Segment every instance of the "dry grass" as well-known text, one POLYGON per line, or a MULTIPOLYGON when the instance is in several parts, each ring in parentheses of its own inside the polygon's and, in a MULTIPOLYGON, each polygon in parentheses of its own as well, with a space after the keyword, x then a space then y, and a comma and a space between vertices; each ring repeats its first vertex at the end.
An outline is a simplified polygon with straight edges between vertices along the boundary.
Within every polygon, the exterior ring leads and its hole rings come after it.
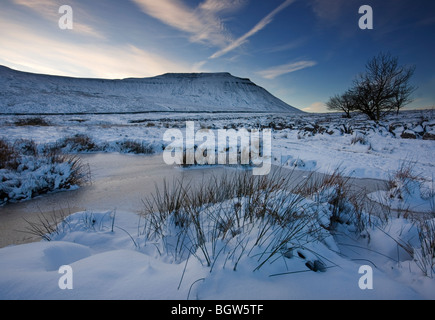
POLYGON ((404 161, 402 161, 400 166, 398 170, 393 173, 388 181, 388 185, 389 189, 393 189, 393 188, 397 187, 397 183, 398 181, 406 183, 408 181, 422 181, 422 176, 415 172, 415 161, 407 160, 404 161))
POLYGON ((89 164, 85 164, 77 155, 61 154, 52 154, 54 155, 49 155, 50 159, 50 163, 57 164, 67 163, 70 167, 70 174, 66 180, 61 184, 59 185, 59 189, 68 189, 73 186, 80 186, 90 182, 91 180, 91 173, 89 164))
POLYGON ((32 118, 19 119, 14 122, 14 124, 17 126, 50 126, 50 123, 44 119, 40 117, 34 117, 32 118))
POLYGON ((413 253, 414 258, 417 264, 424 274, 428 277, 433 278, 435 274, 435 219, 427 219, 429 220, 420 221, 418 224, 418 233, 421 246, 419 250, 414 250, 413 253))
POLYGON ((90 169, 89 165, 82 163, 81 159, 74 155, 63 154, 59 151, 53 149, 49 150, 39 151, 37 145, 33 141, 23 140, 19 140, 13 145, 4 140, 0 140, 0 169, 3 170, 0 180, 0 203, 14 201, 27 200, 46 193, 58 190, 66 190, 90 182, 90 169))
POLYGON ((320 175, 315 177, 315 172, 312 172, 305 183, 300 185, 295 188, 294 192, 306 198, 312 198, 319 202, 328 202, 331 207, 332 214, 329 225, 324 227, 330 231, 335 231, 337 224, 347 224, 351 223, 355 225, 358 231, 364 231, 370 222, 370 214, 366 215, 365 212, 368 208, 365 193, 362 189, 356 192, 350 177, 346 177, 338 167, 330 174, 320 175))
POLYGON ((16 150, 10 143, 3 139, 0 139, 0 169, 9 169, 16 170, 19 164, 18 160, 19 156, 18 152, 16 150))
POLYGON ((66 137, 57 143, 54 149, 59 150, 64 150, 78 152, 83 152, 96 151, 97 147, 95 143, 92 139, 92 138, 88 136, 85 134, 77 134, 75 135, 66 137))
POLYGON ((351 144, 354 145, 356 144, 367 145, 369 144, 368 140, 366 136, 361 134, 356 134, 358 135, 353 136, 351 140, 351 144))
POLYGON ((119 144, 120 152, 126 153, 141 154, 153 154, 154 152, 153 148, 149 145, 144 142, 140 141, 130 140, 126 140, 118 143, 119 144))
POLYGON ((258 265, 256 269, 260 269, 266 262, 287 249, 287 244, 292 241, 301 242, 306 239, 313 212, 300 196, 286 192, 291 175, 284 177, 279 174, 269 176, 254 176, 245 170, 244 172, 234 172, 217 177, 207 178, 197 185, 181 180, 175 180, 171 185, 165 182, 162 189, 156 188, 155 194, 144 201, 145 208, 143 212, 144 222, 143 234, 148 241, 162 241, 167 244, 159 248, 160 251, 173 256, 174 260, 180 262, 186 260, 188 256, 192 255, 209 267, 213 267, 218 257, 226 253, 225 264, 232 264, 235 271, 240 260, 251 252, 257 252, 258 265))
POLYGON ((24 218, 28 226, 22 232, 36 236, 41 238, 47 241, 51 241, 54 236, 64 231, 67 224, 65 219, 71 214, 71 212, 67 212, 62 209, 58 211, 54 211, 50 214, 40 213, 37 218, 37 221, 31 221, 24 218), (62 225, 62 229, 60 228, 62 225))

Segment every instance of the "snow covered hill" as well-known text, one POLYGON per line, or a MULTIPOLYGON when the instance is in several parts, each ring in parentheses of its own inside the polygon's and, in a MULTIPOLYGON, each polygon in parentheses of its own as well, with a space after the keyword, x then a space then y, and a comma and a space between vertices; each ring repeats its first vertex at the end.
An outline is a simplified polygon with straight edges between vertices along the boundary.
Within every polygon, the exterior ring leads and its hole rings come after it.
POLYGON ((181 112, 281 112, 300 113, 301 111, 287 104, 247 79, 235 77, 228 73, 167 74, 150 78, 132 78, 119 80, 70 78, 66 77, 27 73, 0 66, 0 113, 18 113, 22 114, 35 113, 107 113, 176 111, 181 112))

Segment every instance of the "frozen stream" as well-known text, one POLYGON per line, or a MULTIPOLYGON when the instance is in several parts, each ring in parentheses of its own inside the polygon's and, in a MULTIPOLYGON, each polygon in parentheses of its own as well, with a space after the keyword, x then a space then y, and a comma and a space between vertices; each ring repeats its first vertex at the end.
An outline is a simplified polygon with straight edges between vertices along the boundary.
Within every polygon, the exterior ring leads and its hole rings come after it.
MULTIPOLYGON (((183 169, 166 165, 163 161, 162 155, 144 156, 113 153, 92 154, 80 155, 83 162, 89 164, 92 176, 92 184, 73 191, 58 192, 42 196, 32 200, 14 204, 10 204, 0 207, 0 247, 39 240, 38 238, 23 232, 29 224, 24 219, 37 222, 39 216, 62 212, 70 214, 81 211, 110 211, 115 209, 119 212, 126 211, 140 213, 143 207, 142 200, 155 192, 156 185, 161 186, 165 178, 170 184, 173 178, 185 178, 189 181, 200 181, 208 176, 221 174, 230 170, 238 170, 234 168, 216 167, 198 167, 190 169, 183 169)), ((384 186, 384 182, 380 180, 368 179, 354 179, 355 191, 364 190, 370 192, 378 190, 384 186)), ((292 176, 297 184, 302 179, 306 179, 309 173, 305 171, 295 171, 292 176)))

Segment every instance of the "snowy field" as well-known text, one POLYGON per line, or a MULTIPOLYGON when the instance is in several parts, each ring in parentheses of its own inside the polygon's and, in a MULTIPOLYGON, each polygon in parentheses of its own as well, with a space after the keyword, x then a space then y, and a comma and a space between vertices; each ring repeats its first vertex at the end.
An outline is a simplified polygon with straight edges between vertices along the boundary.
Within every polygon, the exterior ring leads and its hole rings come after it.
MULTIPOLYGON (((29 116, 7 115, 0 117, 1 138, 19 146, 32 139, 40 149, 57 148, 66 153, 114 153, 161 154, 166 144, 162 137, 167 129, 178 128, 183 131, 187 121, 194 121, 197 129, 272 129, 272 161, 275 165, 304 171, 331 174, 338 168, 344 177, 386 180, 385 188, 369 193, 366 199, 382 205, 374 212, 356 207, 356 203, 343 196, 338 182, 305 192, 303 196, 295 190, 289 191, 259 188, 255 199, 249 192, 235 197, 224 197, 212 204, 186 205, 180 220, 169 207, 165 214, 153 215, 152 210, 141 216, 129 211, 86 211, 73 213, 46 237, 51 240, 0 248, 0 299, 279 299, 435 299, 435 244, 434 195, 435 115, 433 110, 402 113, 378 124, 372 123, 361 116, 346 120, 335 114, 310 115, 258 114, 167 114, 59 115, 29 116), (262 214, 253 214, 252 203, 265 210, 262 214), (37 125, 31 124, 31 117, 45 121, 37 125), (59 268, 65 265, 71 267, 64 273, 59 273, 59 268), (72 289, 60 288, 70 284, 72 289)), ((21 183, 14 194, 26 194, 21 183)), ((47 173, 34 171, 33 178, 47 173)), ((6 182, 1 179, 0 190, 6 182)), ((23 197, 19 200, 34 201, 23 197)))
MULTIPOLYGON (((33 141, 40 146, 61 148, 65 152, 113 152, 147 154, 160 154, 168 143, 162 140, 164 133, 169 129, 177 128, 184 132, 187 121, 194 121, 196 130, 203 129, 215 130, 220 129, 272 129, 272 163, 304 170, 330 173, 339 167, 346 175, 358 178, 370 178, 387 180, 406 163, 413 167, 413 172, 421 177, 424 185, 430 189, 435 173, 435 166, 433 161, 435 133, 435 110, 405 111, 398 116, 392 115, 385 121, 378 124, 367 120, 365 116, 357 116, 353 119, 344 119, 336 114, 291 114, 236 114, 157 113, 137 114, 41 116, 0 116, 1 137, 12 142, 33 141), (43 126, 21 125, 35 118, 45 122, 43 126)), ((418 212, 420 208, 410 208, 418 212)))

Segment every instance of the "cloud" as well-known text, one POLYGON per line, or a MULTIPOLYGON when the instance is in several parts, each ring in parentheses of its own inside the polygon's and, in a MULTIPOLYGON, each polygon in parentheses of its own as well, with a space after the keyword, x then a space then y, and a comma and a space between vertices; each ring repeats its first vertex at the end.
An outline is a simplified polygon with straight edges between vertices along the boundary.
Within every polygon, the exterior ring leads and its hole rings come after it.
POLYGON ((328 1, 322 0, 312 0, 311 5, 314 12, 318 18, 329 23, 336 22, 343 14, 345 12, 350 8, 356 7, 358 9, 360 5, 364 5, 358 0, 332 0, 328 1))
POLYGON ((269 24, 273 21, 274 17, 280 12, 286 8, 296 0, 287 0, 275 9, 265 17, 258 23, 248 32, 239 38, 234 41, 224 48, 213 54, 209 59, 214 59, 220 57, 244 44, 248 39, 263 29, 269 24))
POLYGON ((210 44, 221 49, 212 55, 209 59, 214 59, 220 57, 242 45, 251 37, 263 29, 272 22, 275 16, 296 0, 286 0, 258 23, 248 32, 236 40, 226 28, 221 15, 235 12, 245 5, 248 0, 206 0, 199 4, 195 9, 188 6, 181 0, 132 0, 144 13, 157 19, 163 23, 188 34, 191 42, 210 44))
POLYGON ((204 11, 205 12, 209 12, 213 14, 216 14, 231 13, 236 11, 243 7, 247 2, 247 0, 205 0, 205 1, 201 3, 198 7, 199 9, 204 11))
POLYGON ((317 16, 319 18, 323 20, 332 21, 337 19, 341 14, 342 2, 344 2, 347 0, 335 0, 331 1, 317 0, 313 0, 312 3, 312 7, 313 11, 317 16))
MULTIPOLYGON (((60 7, 65 4, 65 0, 11 0, 17 5, 23 6, 33 11, 45 19, 54 23, 57 25, 59 20, 62 15, 58 13, 60 7)), ((89 14, 85 11, 81 9, 76 5, 71 5, 73 12, 73 17, 74 22, 72 31, 83 35, 101 39, 105 39, 105 37, 102 33, 98 31, 89 24, 84 23, 80 20, 86 17, 90 20, 89 14)))
POLYGON ((274 53, 287 51, 295 49, 301 47, 309 40, 308 37, 301 37, 303 38, 296 39, 292 41, 287 43, 269 47, 259 49, 260 52, 267 53, 274 53))
POLYGON ((241 0, 207 0, 199 4, 196 8, 192 8, 186 5, 181 0, 132 0, 144 13, 157 19, 163 23, 190 35, 189 41, 210 44, 214 46, 223 47, 227 45, 232 39, 231 34, 226 29, 222 20, 218 14, 233 12, 239 9, 247 1, 241 0))
POLYGON ((49 9, 56 5, 56 0, 13 0, 14 3, 18 5, 25 6, 36 11, 40 11, 42 14, 46 14, 47 12, 52 11, 49 9))
POLYGON ((309 107, 305 108, 302 109, 302 111, 314 113, 322 113, 327 112, 326 105, 322 102, 313 102, 309 107))
POLYGON ((105 43, 77 43, 60 41, 55 38, 33 33, 31 29, 15 22, 2 19, 0 23, 0 30, 14 30, 13 34, 9 33, 3 34, 0 38, 0 63, 24 71, 69 76, 116 79, 130 77, 142 77, 153 76, 169 72, 185 72, 192 68, 184 62, 166 58, 160 54, 144 50, 134 45, 111 46, 105 43))
POLYGON ((314 67, 317 63, 314 61, 298 61, 300 62, 296 62, 283 65, 277 66, 264 70, 257 72, 257 74, 258 74, 264 78, 269 79, 274 79, 282 75, 290 73, 310 67, 314 67))
POLYGON ((202 72, 203 68, 203 66, 208 62, 205 60, 201 61, 200 61, 196 63, 192 66, 192 71, 195 72, 202 72))

